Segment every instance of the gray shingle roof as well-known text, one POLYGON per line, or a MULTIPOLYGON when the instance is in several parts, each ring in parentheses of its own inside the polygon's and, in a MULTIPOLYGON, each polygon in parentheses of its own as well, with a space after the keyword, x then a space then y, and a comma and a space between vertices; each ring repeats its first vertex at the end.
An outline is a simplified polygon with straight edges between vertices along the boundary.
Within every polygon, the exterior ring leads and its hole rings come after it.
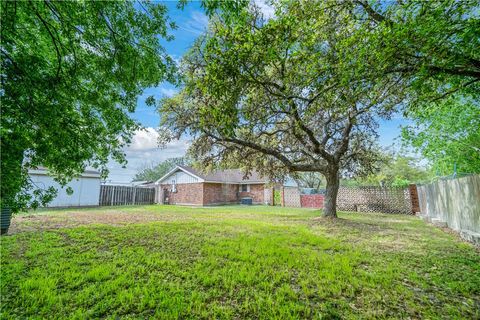
POLYGON ((244 178, 244 173, 239 169, 235 169, 217 170, 213 172, 209 173, 203 173, 200 171, 188 166, 183 166, 179 165, 179 167, 203 179, 207 182, 217 182, 240 183, 264 183, 268 182, 267 179, 263 178, 257 171, 252 171, 248 178, 244 178))

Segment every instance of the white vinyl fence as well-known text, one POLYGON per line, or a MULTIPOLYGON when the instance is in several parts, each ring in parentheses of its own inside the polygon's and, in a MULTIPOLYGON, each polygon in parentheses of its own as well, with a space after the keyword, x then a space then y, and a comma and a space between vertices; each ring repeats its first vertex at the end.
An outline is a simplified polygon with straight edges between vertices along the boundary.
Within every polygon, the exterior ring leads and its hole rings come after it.
POLYGON ((440 180, 431 184, 417 186, 421 216, 434 223, 442 224, 460 233, 465 239, 475 242, 480 242, 480 175, 474 175, 470 176, 448 180, 440 180))

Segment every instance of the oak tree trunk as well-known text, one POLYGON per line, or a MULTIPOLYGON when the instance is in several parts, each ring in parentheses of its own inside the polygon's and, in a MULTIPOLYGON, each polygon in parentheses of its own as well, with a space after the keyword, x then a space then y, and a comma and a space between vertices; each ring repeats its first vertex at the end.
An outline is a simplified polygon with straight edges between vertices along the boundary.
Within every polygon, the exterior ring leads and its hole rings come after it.
POLYGON ((326 174, 325 173, 326 181, 326 192, 325 196, 323 216, 331 218, 337 218, 336 209, 336 205, 339 186, 339 174, 338 170, 333 170, 326 174))

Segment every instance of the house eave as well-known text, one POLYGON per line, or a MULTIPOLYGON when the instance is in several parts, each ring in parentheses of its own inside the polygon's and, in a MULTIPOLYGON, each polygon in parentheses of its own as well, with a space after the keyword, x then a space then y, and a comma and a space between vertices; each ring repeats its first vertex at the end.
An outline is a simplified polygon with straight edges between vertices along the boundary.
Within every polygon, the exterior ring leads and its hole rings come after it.
POLYGON ((209 183, 227 184, 245 185, 243 184, 265 184, 268 182, 264 181, 244 181, 240 182, 226 181, 210 181, 206 180, 202 182, 209 183))
POLYGON ((187 174, 192 176, 198 179, 199 181, 197 182, 206 182, 202 178, 183 168, 179 166, 177 166, 170 171, 155 182, 155 186, 156 185, 162 184, 160 183, 178 170, 180 170, 187 174))

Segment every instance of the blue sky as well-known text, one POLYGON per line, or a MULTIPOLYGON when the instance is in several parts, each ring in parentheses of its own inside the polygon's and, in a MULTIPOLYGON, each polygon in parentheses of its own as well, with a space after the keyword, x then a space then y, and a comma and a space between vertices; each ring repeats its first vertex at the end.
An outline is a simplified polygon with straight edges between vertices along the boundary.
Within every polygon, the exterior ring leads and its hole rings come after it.
MULTIPOLYGON (((125 169, 113 162, 109 163, 110 174, 108 180, 112 182, 130 182, 138 170, 146 166, 157 163, 171 157, 183 156, 189 144, 186 139, 175 142, 164 148, 160 149, 157 145, 157 134, 155 130, 159 123, 160 116, 153 107, 145 105, 145 99, 152 95, 156 98, 160 98, 173 95, 179 90, 169 83, 162 83, 159 87, 146 89, 138 99, 136 112, 131 115, 144 126, 145 130, 136 133, 130 146, 125 149, 128 164, 125 169)), ((179 26, 176 30, 170 30, 175 39, 171 41, 162 41, 161 43, 169 54, 175 59, 179 61, 197 37, 204 31, 208 23, 208 19, 200 6, 200 2, 192 1, 182 10, 177 8, 177 1, 166 1, 162 4, 167 6, 170 18, 179 26)), ((379 133, 380 137, 379 141, 381 145, 386 147, 392 145, 400 133, 400 126, 407 123, 403 118, 395 118, 388 121, 380 121, 379 133)), ((271 14, 270 8, 261 3, 261 6, 265 14, 271 14)))
MULTIPOLYGON (((177 24, 178 28, 169 32, 176 38, 171 41, 161 41, 162 46, 165 48, 168 54, 178 61, 189 48, 197 37, 204 31, 208 23, 208 19, 203 12, 199 1, 192 1, 183 9, 177 9, 177 1, 164 1, 163 4, 167 6, 170 18, 177 24)), ((156 88, 150 88, 144 91, 143 95, 139 97, 136 111, 132 116, 138 120, 146 127, 158 127, 159 115, 155 112, 154 108, 145 105, 145 101, 146 97, 153 95, 154 97, 159 98, 173 95, 177 90, 174 86, 168 83, 164 83, 156 88)))

